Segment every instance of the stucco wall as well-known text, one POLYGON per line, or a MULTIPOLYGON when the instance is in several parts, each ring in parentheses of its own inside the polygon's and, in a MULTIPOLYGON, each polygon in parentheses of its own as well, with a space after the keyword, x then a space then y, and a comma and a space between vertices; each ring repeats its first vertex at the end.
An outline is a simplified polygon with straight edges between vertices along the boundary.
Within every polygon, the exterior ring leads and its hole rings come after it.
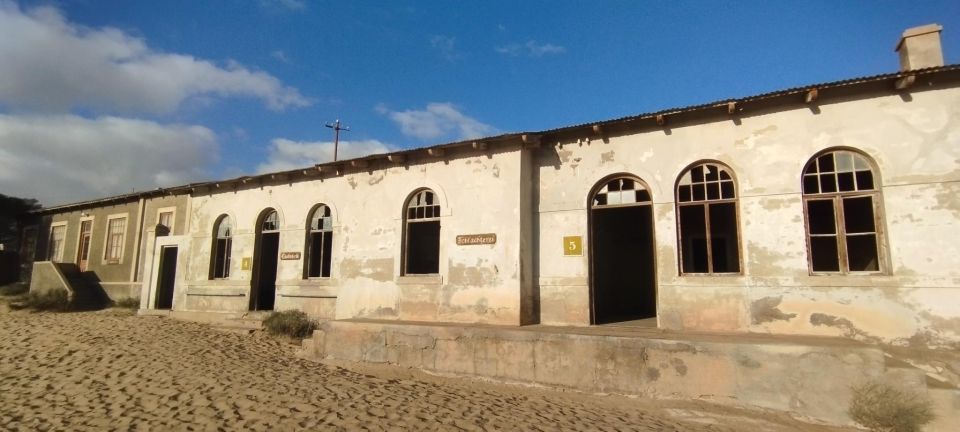
MULTIPOLYGON (((66 222, 66 230, 62 262, 76 263, 79 244, 80 220, 92 217, 93 221, 87 271, 93 272, 105 287, 112 283, 129 282, 132 270, 136 262, 136 249, 139 202, 133 201, 127 203, 89 208, 83 210, 59 213, 44 219, 50 222, 44 223, 38 241, 43 250, 47 250, 51 224, 66 222), (108 217, 115 215, 126 215, 126 226, 122 259, 117 263, 109 263, 104 259, 108 217)), ((46 259, 45 253, 41 258, 46 259)))
POLYGON ((899 95, 893 92, 860 99, 758 113, 687 124, 671 122, 659 129, 603 138, 593 135, 551 142, 539 151, 539 273, 541 318, 543 323, 584 325, 589 323, 589 249, 580 257, 562 257, 562 236, 583 235, 585 249, 589 248, 586 206, 590 189, 608 174, 631 173, 649 184, 654 203, 658 290, 658 318, 660 327, 681 330, 736 331, 841 335, 899 343, 960 343, 960 268, 956 265, 960 244, 960 185, 960 89, 950 88, 899 95), (803 166, 817 152, 837 146, 861 150, 875 160, 882 188, 883 224, 887 262, 885 275, 811 276, 808 270, 800 176, 803 166), (707 159, 723 162, 734 170, 738 185, 743 273, 735 276, 678 276, 674 186, 679 174, 693 162, 707 159))
POLYGON ((187 297, 182 310, 242 311, 248 308, 252 271, 240 268, 244 258, 254 259, 255 225, 263 209, 276 208, 280 218, 280 252, 301 252, 299 260, 279 260, 276 309, 302 308, 316 316, 520 324, 520 220, 521 213, 520 194, 521 158, 519 149, 458 152, 435 158, 426 156, 400 164, 387 163, 360 169, 350 169, 341 176, 322 175, 323 179, 265 185, 251 185, 238 190, 193 195, 189 237, 191 254, 187 271, 187 297), (439 276, 400 277, 404 202, 417 188, 432 188, 439 196, 442 207, 439 276), (332 271, 330 279, 303 279, 305 232, 309 210, 319 202, 330 206, 334 217, 332 271), (229 214, 234 226, 230 279, 209 281, 213 225, 220 214, 229 214), (495 233, 498 239, 494 245, 457 246, 456 235, 495 233))

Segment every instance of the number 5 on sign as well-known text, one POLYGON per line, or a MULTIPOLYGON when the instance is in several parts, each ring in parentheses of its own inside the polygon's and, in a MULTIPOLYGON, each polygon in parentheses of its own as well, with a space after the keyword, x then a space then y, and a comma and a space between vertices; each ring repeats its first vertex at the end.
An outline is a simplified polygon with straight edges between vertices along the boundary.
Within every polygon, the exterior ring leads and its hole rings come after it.
POLYGON ((564 256, 582 256, 582 236, 563 236, 563 246, 564 256))

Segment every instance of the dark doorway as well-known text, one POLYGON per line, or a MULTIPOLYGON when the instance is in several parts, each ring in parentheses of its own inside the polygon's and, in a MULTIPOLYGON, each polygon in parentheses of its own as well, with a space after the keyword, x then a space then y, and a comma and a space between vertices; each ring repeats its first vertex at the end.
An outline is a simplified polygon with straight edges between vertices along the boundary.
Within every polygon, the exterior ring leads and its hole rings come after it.
POLYGON ((656 293, 655 250, 652 204, 647 190, 636 180, 627 178, 613 179, 596 194, 591 202, 590 226, 591 292, 592 323, 597 324, 635 320, 656 317, 656 293))
POLYGON ((161 253, 157 286, 157 296, 155 300, 155 309, 172 309, 178 252, 178 247, 174 246, 161 247, 161 253))
POLYGON ((250 310, 273 310, 276 291, 276 281, 279 252, 279 224, 277 212, 271 210, 266 212, 257 230, 254 258, 255 262, 252 280, 250 310))

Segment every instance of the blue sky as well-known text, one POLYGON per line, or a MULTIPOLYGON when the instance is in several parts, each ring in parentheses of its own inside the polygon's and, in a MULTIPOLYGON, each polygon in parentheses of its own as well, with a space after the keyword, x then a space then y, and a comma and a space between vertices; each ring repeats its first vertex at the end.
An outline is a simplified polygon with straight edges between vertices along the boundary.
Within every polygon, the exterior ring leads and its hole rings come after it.
POLYGON ((237 0, 211 1, 0 1, 0 194, 35 197, 50 205, 157 187, 308 165, 330 158, 332 131, 322 125, 339 118, 353 129, 342 137, 341 155, 351 156, 521 130, 539 130, 827 81, 896 71, 898 64, 893 48, 904 28, 935 22, 944 26, 943 43, 947 63, 960 63, 960 2, 825 1, 796 3, 777 1, 712 2, 566 1, 382 1, 237 0))

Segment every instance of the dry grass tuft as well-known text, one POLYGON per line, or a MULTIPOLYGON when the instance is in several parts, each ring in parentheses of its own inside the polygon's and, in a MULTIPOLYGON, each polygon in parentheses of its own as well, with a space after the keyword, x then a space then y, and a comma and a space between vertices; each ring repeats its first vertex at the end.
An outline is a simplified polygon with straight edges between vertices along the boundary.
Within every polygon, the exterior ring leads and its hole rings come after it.
POLYGON ((52 290, 47 292, 37 293, 28 293, 16 302, 10 304, 11 308, 22 309, 30 309, 36 311, 53 311, 58 312, 67 311, 72 309, 72 305, 69 299, 67 292, 60 290, 52 290))
POLYGON ((932 404, 929 400, 912 393, 897 388, 888 384, 872 381, 854 387, 850 405, 849 413, 855 421, 873 431, 882 432, 917 432, 921 430, 922 426, 932 421, 935 417, 932 404))
POLYGON ((0 286, 0 296, 16 296, 26 294, 29 290, 29 286, 23 283, 19 282, 15 282, 4 286, 0 286))
POLYGON ((131 309, 139 309, 140 305, 140 299, 129 298, 123 298, 117 301, 112 301, 111 306, 116 308, 131 309))
POLYGON ((310 336, 317 327, 317 322, 309 318, 304 312, 295 310, 287 310, 289 311, 276 312, 272 313, 263 323, 264 328, 272 335, 282 335, 298 339, 302 339, 310 336))

